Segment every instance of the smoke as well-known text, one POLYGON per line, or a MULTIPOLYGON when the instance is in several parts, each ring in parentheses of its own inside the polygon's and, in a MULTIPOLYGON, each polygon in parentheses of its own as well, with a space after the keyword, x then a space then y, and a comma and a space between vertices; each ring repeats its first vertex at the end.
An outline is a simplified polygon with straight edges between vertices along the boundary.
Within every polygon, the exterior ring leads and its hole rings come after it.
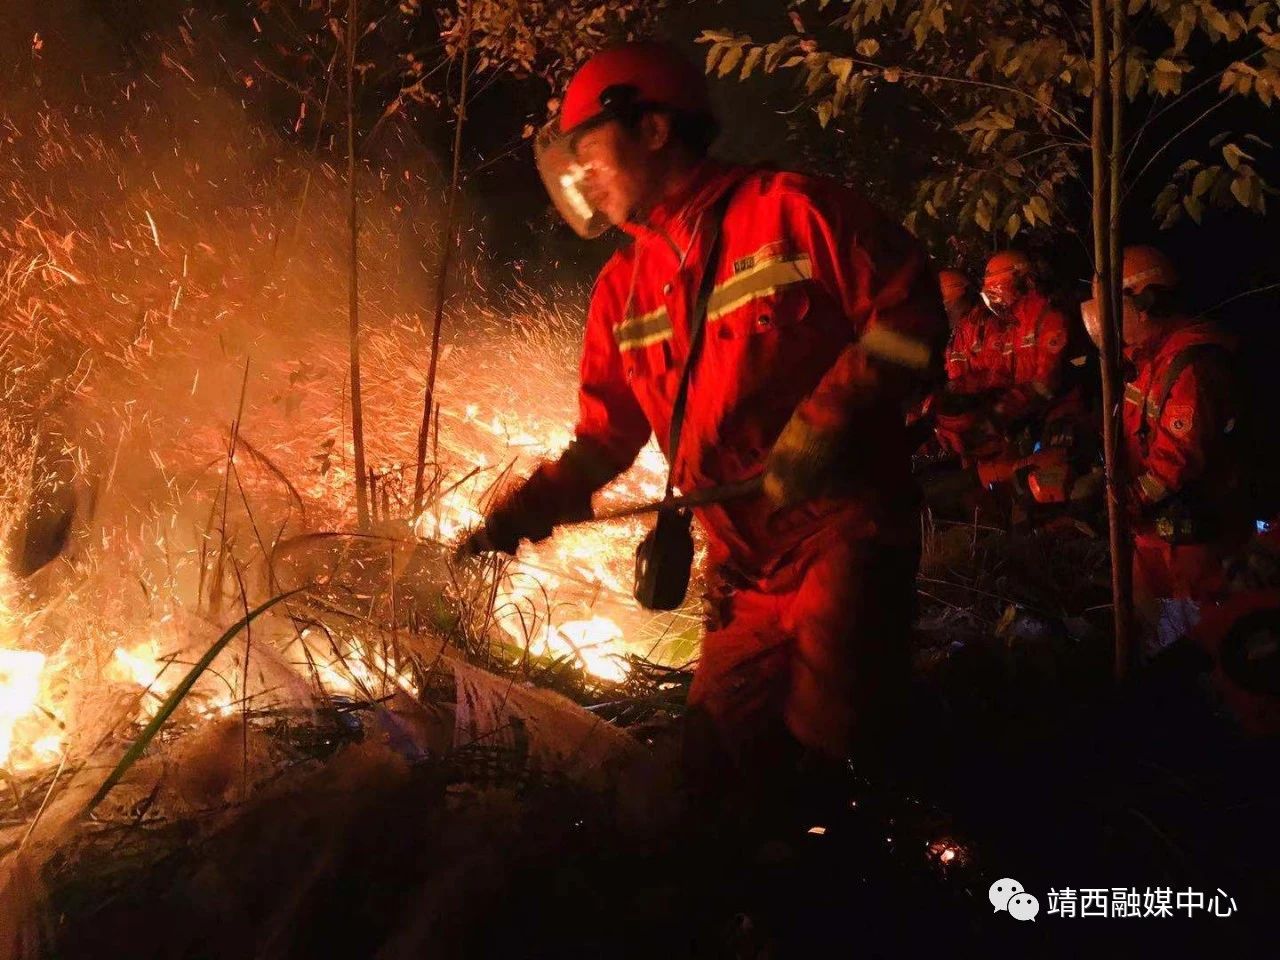
MULTIPOLYGON (((93 752, 125 714, 134 717, 180 674, 244 608, 357 557, 366 573, 404 571, 405 557, 382 547, 298 556, 310 533, 351 528, 355 484, 350 416, 347 198, 337 121, 302 102, 327 102, 324 84, 289 101, 271 81, 258 50, 228 19, 179 3, 148 5, 143 25, 103 13, 101 5, 57 1, 4 19, 4 79, 13 91, 0 100, 0 422, 0 520, 6 556, 0 596, 13 624, 0 646, 46 656, 38 709, 26 712, 16 735, 28 759, 51 736, 82 756, 93 752)), ((464 261, 470 291, 503 288, 502 296, 451 299, 428 447, 429 508, 420 519, 408 516, 429 346, 430 271, 438 253, 439 168, 402 125, 381 134, 359 177, 361 350, 367 452, 377 532, 400 540, 416 533, 446 541, 475 519, 488 489, 566 444, 575 415, 582 293, 523 289, 487 266, 464 261)), ((646 655, 676 634, 687 639, 690 623, 655 622, 631 604, 626 580, 640 521, 607 531, 579 529, 540 545, 488 621, 536 649, 584 662, 584 637, 595 629, 590 656, 603 663, 627 644, 646 655)), ((201 710, 217 712, 229 702, 306 699, 297 686, 257 664, 247 678, 247 641, 231 647, 196 695, 201 710)), ((661 457, 651 448, 635 474, 610 495, 637 500, 660 492, 661 457)), ((296 622, 284 617, 254 625, 253 641, 298 655, 296 622)), ((397 610, 377 589, 349 599, 361 612, 397 610)), ((322 669, 310 663, 298 674, 316 682, 322 669)))

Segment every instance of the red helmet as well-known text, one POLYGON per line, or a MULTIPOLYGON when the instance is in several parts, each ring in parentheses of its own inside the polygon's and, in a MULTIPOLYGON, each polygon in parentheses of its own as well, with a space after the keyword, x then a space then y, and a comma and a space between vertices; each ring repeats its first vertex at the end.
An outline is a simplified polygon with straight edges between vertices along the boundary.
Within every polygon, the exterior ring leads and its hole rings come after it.
POLYGON ((539 173, 552 201, 566 222, 583 237, 597 236, 610 226, 609 218, 596 208, 584 188, 590 172, 577 158, 576 135, 597 124, 613 119, 631 122, 647 110, 664 110, 706 118, 709 127, 714 127, 706 80, 701 72, 672 47, 655 42, 627 43, 596 54, 577 72, 568 85, 558 117, 551 120, 535 138, 534 151, 539 173))
POLYGON ((567 134, 584 125, 608 115, 618 107, 609 101, 615 97, 622 98, 628 107, 664 108, 679 112, 708 115, 712 114, 706 77, 673 46, 654 42, 634 42, 607 49, 593 56, 574 75, 565 92, 559 116, 559 132, 567 134))
POLYGON ((1170 260, 1160 251, 1150 246, 1125 247, 1121 271, 1123 292, 1121 330, 1125 346, 1131 348, 1139 347, 1154 338, 1168 319, 1165 315, 1169 304, 1162 292, 1177 289, 1177 275, 1170 260), (1164 300, 1163 306, 1157 307, 1164 300))
POLYGON ((995 311, 1009 307, 1027 291, 1033 276, 1032 264, 1026 255, 1017 251, 1002 251, 992 256, 988 261, 985 272, 982 292, 982 298, 989 308, 995 311))
POLYGON ((1081 302, 1080 308, 1083 325, 1089 338, 1100 351, 1102 348, 1102 338, 1101 327, 1098 312, 1098 303, 1096 298, 1081 302))
POLYGON ((1138 295, 1151 288, 1174 289, 1178 286, 1177 274, 1170 260, 1159 250, 1150 246, 1133 246, 1125 248, 1123 253, 1122 286, 1125 294, 1138 295))

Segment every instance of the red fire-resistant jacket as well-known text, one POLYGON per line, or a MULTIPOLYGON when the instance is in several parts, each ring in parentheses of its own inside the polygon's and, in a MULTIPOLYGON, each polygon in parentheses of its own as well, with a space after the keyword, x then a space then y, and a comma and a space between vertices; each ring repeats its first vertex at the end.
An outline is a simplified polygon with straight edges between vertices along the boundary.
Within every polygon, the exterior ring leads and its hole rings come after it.
MULTIPOLYGON (((597 488, 628 466, 654 430, 666 454, 673 402, 688 348, 691 308, 708 253, 709 239, 699 220, 725 190, 735 190, 726 214, 702 349, 692 376, 673 479, 685 493, 743 480, 762 472, 768 452, 794 411, 812 426, 837 431, 849 439, 844 493, 776 511, 763 496, 698 510, 714 563, 729 561, 746 574, 764 573, 793 546, 831 522, 853 515, 869 532, 884 524, 915 522, 903 410, 940 364, 947 328, 933 273, 920 246, 903 228, 888 221, 859 195, 830 182, 790 173, 730 167, 707 161, 683 195, 653 211, 644 225, 628 228, 635 241, 606 263, 594 288, 585 335, 573 470, 597 488)), ((564 475, 567 457, 551 471, 564 475)))
POLYGON ((960 393, 999 392, 994 401, 999 417, 1006 422, 1015 422, 1043 410, 1063 385, 1069 340, 1067 319, 1043 294, 1032 290, 1016 302, 1007 321, 1000 320, 984 308, 976 308, 956 325, 947 354, 947 368, 950 390, 960 393))
MULTIPOLYGON (((979 461, 1009 457, 1016 459, 1027 452, 1011 449, 1009 427, 1033 422, 1039 435, 1050 420, 1082 420, 1083 402, 1080 393, 1065 382, 1071 340, 1067 318, 1037 291, 1030 291, 1015 304, 1008 319, 998 318, 983 306, 977 307, 955 325, 946 355, 949 392, 962 395, 982 395, 982 403, 961 414, 938 417, 938 437, 947 448, 979 461)), ((1049 441, 1051 437, 1038 435, 1034 439, 1049 441)))
POLYGON ((1174 322, 1168 332, 1129 354, 1137 372, 1124 391, 1123 419, 1128 471, 1133 478, 1130 501, 1136 510, 1135 534, 1155 533, 1155 513, 1177 499, 1182 512, 1196 515, 1189 518, 1222 531, 1240 526, 1232 522, 1233 508, 1239 496, 1239 455, 1231 432, 1238 412, 1230 370, 1231 339, 1208 323, 1174 322))

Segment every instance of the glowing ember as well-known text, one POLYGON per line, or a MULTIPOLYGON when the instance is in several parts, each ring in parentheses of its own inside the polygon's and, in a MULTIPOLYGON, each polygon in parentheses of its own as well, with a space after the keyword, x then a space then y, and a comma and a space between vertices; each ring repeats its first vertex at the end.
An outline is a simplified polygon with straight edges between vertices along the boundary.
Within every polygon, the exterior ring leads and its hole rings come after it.
POLYGON ((944 838, 930 842, 927 846, 929 856, 937 861, 942 867, 961 866, 965 864, 967 855, 964 847, 953 840, 944 838))
POLYGON ((0 649, 0 767, 7 767, 12 749, 14 729, 18 722, 35 711, 40 690, 40 679, 45 663, 44 655, 36 652, 0 649))
MULTIPOLYGON (((255 181, 258 160, 227 147, 250 141, 194 122, 177 131, 159 123, 160 151, 147 123, 157 111, 131 86, 121 102, 139 131, 119 140, 115 117, 106 125, 33 95, 30 111, 7 100, 0 112, 8 135, 0 183, 6 214, 0 232, 0 299, 7 307, 0 330, 11 358, 5 401, 24 414, 41 410, 51 384, 67 397, 76 475, 106 491, 73 581, 62 566, 35 592, 0 569, 0 762, 17 771, 59 762, 71 743, 98 743, 93 724, 114 722, 117 702, 133 722, 154 715, 207 644, 206 627, 226 627, 237 607, 232 572, 250 571, 249 592, 258 591, 264 541, 350 527, 355 485, 345 326, 310 322, 329 311, 334 277, 342 277, 345 223, 324 200, 294 233, 289 270, 264 280, 256 266, 280 239, 268 203, 246 204, 245 196, 269 197, 277 181, 255 181), (234 414, 248 426, 232 484, 225 477, 226 423, 234 414), (227 169, 212 177, 203 167, 211 145, 227 169), (136 177, 156 190, 115 190, 136 177), (68 183, 108 185, 105 192, 65 188, 68 183), (286 296, 257 298, 264 282, 286 296), (201 517, 194 541, 185 532, 190 517, 201 517), (253 364, 245 375, 241 352, 252 346, 253 364)), ((517 285, 498 300, 481 295, 464 306, 440 357, 431 445, 429 494, 411 529, 446 546, 480 525, 496 491, 568 446, 575 417, 576 360, 586 295, 563 290, 547 296, 517 285)), ((661 659, 667 639, 686 644, 692 619, 643 612, 631 598, 632 553, 650 518, 563 530, 542 544, 526 546, 475 606, 476 620, 529 654, 559 659, 605 681, 625 680, 628 653, 661 659)), ((397 259, 376 256, 361 282, 381 322, 369 325, 362 342, 373 359, 365 378, 366 456, 377 481, 374 522, 404 538, 421 413, 424 345, 418 318, 403 314, 397 259)), ((307 682, 360 699, 415 689, 415 675, 381 641, 343 629, 314 642, 311 657, 277 666, 265 655, 249 674, 231 652, 197 683, 182 710, 186 722, 293 695, 307 682)), ((651 442, 628 473, 598 495, 602 507, 661 496, 667 463, 651 442)), ((29 437, 0 421, 0 470, 13 473, 3 487, 21 511, 31 475, 29 437)), ((403 243, 403 217, 374 200, 361 221, 370 251, 395 250, 403 243)), ((330 198, 339 185, 322 164, 306 171, 313 190, 330 198)))
POLYGON ((106 671, 108 679, 135 684, 148 690, 161 698, 168 693, 170 685, 161 683, 161 676, 169 669, 170 663, 161 661, 158 644, 154 641, 147 641, 129 649, 119 647, 115 649, 112 663, 106 671))
POLYGON ((310 663, 314 664, 320 684, 328 694, 362 699, 367 697, 378 698, 384 696, 394 688, 398 688, 413 697, 418 697, 418 687, 408 670, 398 670, 380 652, 354 637, 341 659, 323 660, 309 642, 310 631, 302 631, 301 642, 308 646, 310 663))
MULTIPOLYGON (((596 616, 588 620, 572 621, 556 626, 548 625, 529 649, 532 654, 570 658, 589 673, 602 679, 619 682, 626 678, 629 665, 620 657, 619 646, 623 636, 621 628, 611 619, 596 616)), ((503 625, 510 627, 510 620, 505 620, 503 625)))

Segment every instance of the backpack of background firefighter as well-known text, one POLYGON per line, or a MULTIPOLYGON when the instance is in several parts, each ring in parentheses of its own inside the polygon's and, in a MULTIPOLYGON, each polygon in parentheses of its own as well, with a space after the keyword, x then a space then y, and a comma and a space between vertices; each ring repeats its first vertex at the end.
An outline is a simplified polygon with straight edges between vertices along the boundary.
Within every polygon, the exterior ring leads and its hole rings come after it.
MULTIPOLYGON (((1215 342, 1189 345, 1178 352, 1149 389, 1146 402, 1149 410, 1145 430, 1160 422, 1174 387, 1185 370, 1197 362, 1206 362, 1230 374, 1235 415, 1229 423, 1227 454, 1238 462, 1239 471, 1238 502, 1234 497, 1230 504, 1233 516, 1255 522, 1270 521, 1280 513, 1280 419, 1274 415, 1275 402, 1268 397, 1258 368, 1249 355, 1215 342)), ((1181 502, 1176 496, 1167 504, 1165 521, 1172 524, 1197 523, 1190 517, 1177 515, 1197 512, 1194 503, 1181 502)))

